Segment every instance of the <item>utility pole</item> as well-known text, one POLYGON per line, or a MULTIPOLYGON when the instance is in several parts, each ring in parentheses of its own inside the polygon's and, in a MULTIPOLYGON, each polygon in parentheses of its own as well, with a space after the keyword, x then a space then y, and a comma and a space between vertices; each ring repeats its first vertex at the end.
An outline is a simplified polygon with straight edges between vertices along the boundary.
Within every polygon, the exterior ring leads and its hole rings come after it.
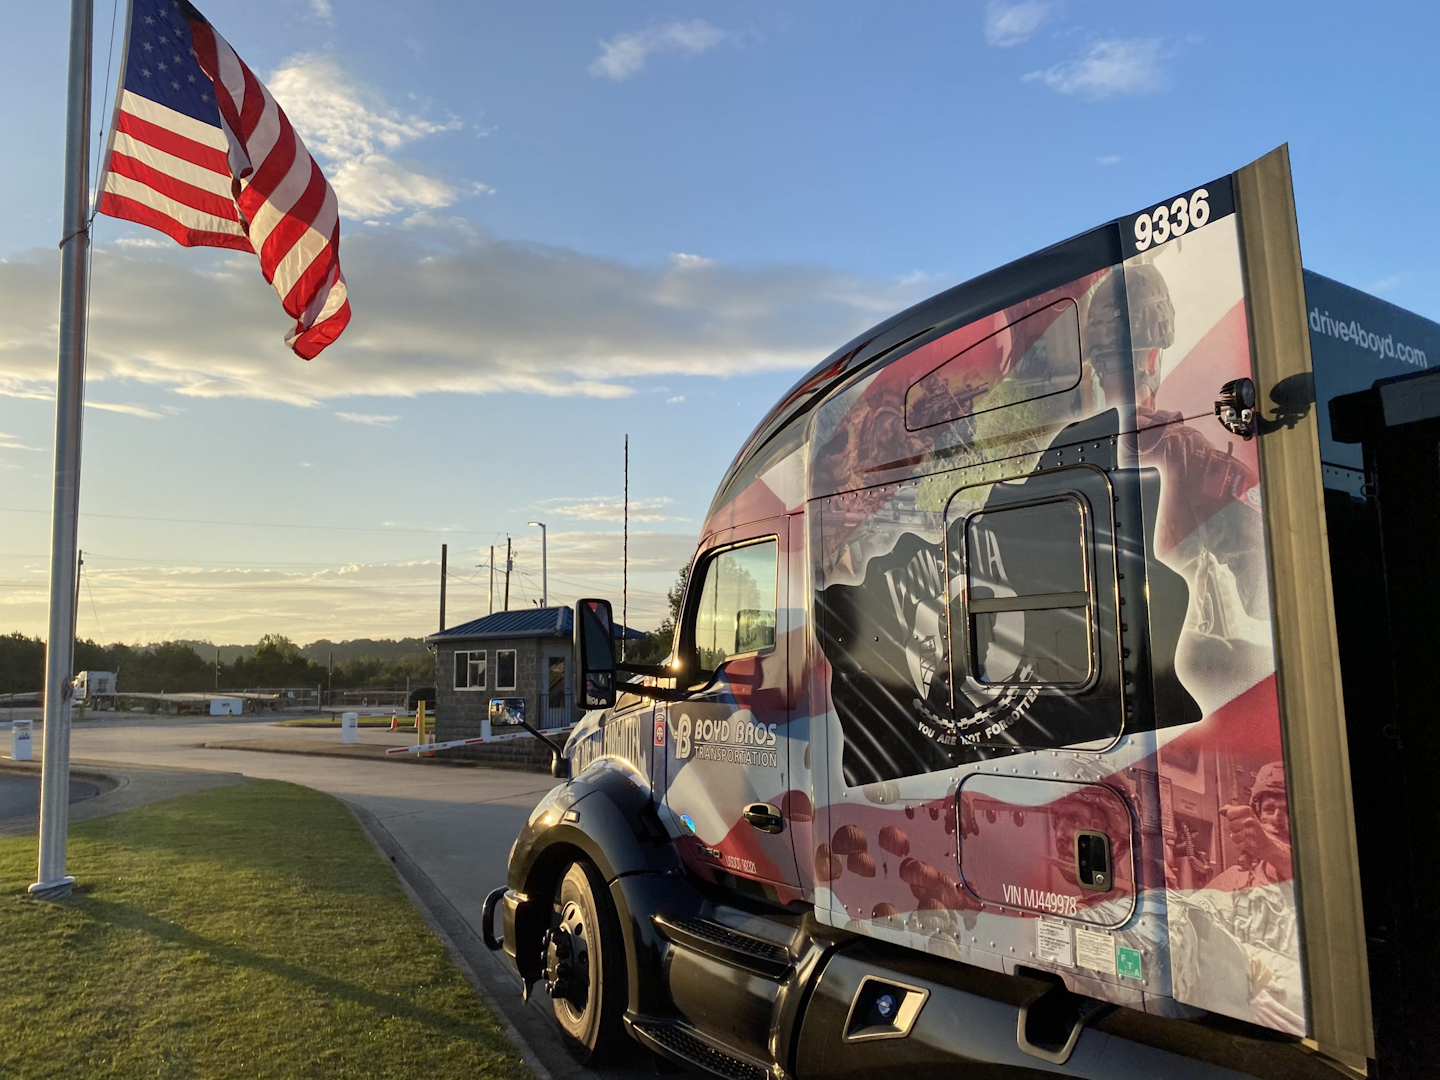
POLYGON ((542 591, 541 606, 548 609, 548 549, 547 528, 545 523, 533 520, 527 523, 532 526, 538 526, 542 531, 542 591))
POLYGON ((512 568, 511 547, 511 539, 507 534, 507 553, 505 573, 504 592, 504 610, 508 612, 509 590, 510 576, 512 568))
MULTIPOLYGON (((83 551, 77 551, 77 565, 71 637, 72 641, 76 640, 78 633, 78 612, 80 604, 81 577, 83 569, 83 551)), ((71 677, 74 678, 74 661, 72 657, 72 666, 71 677)))
POLYGON ((214 667, 215 685, 215 691, 218 693, 220 685, 220 648, 217 644, 215 647, 215 663, 214 667))
POLYGON ((493 614, 493 605, 495 586, 495 547, 492 543, 490 547, 489 572, 489 614, 493 614))
POLYGON ((70 895, 75 879, 65 873, 70 793, 70 738, 72 695, 74 596, 69 577, 76 564, 70 553, 77 549, 84 380, 86 291, 89 244, 89 157, 93 0, 72 0, 69 45, 65 164, 63 186, 55 444, 49 600, 37 879, 29 888, 30 895, 54 900, 70 895))
POLYGON ((442 544, 440 592, 439 613, 439 630, 444 631, 445 625, 446 585, 448 553, 448 544, 442 544))
POLYGON ((327 693, 328 703, 333 707, 333 650, 328 652, 327 667, 327 693))

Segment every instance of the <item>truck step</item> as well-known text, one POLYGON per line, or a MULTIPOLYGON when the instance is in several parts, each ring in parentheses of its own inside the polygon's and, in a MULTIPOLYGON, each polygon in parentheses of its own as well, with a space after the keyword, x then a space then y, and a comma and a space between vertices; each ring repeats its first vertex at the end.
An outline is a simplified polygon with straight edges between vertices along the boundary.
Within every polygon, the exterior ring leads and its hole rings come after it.
POLYGON ((769 1080, 770 1070, 760 1064, 737 1056, 713 1045, 701 1037, 688 1025, 674 1021, 644 1019, 631 1022, 632 1029, 641 1041, 662 1054, 727 1080, 769 1080))
POLYGON ((730 965, 770 978, 780 978, 792 967, 792 960, 787 950, 776 944, 735 930, 714 921, 692 917, 669 917, 657 914, 651 918, 655 926, 672 943, 704 953, 730 965))

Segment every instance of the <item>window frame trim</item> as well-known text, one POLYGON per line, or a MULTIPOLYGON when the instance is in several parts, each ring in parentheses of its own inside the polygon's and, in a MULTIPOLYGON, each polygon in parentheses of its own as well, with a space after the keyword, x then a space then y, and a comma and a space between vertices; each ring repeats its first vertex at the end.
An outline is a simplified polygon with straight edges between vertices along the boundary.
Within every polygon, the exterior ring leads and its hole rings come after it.
MULTIPOLYGON (((1079 490, 1063 491, 993 507, 985 507, 965 516, 962 526, 961 570, 964 575, 964 587, 957 601, 963 615, 961 629, 966 680, 983 689, 1035 688, 1043 692, 1077 695, 1091 690, 1099 683, 1102 673, 1101 638, 1099 617, 1098 586, 1092 552, 1097 543, 1090 500, 1079 490), (1040 593, 1000 598, 971 599, 970 549, 969 538, 971 521, 976 517, 1067 501, 1076 505, 1080 516, 1082 560, 1086 603, 1080 604, 1055 602, 1080 597, 1078 593, 1040 593), (977 615, 1044 610, 1082 610, 1086 611, 1087 674, 1083 681, 1057 682, 1013 678, 995 681, 982 680, 976 676, 975 669, 973 617, 977 615)), ((955 628, 953 618, 950 629, 953 636, 955 628)))
MULTIPOLYGON (((462 655, 467 656, 466 667, 468 680, 470 658, 478 654, 485 657, 485 677, 481 684, 477 686, 468 685, 464 686, 457 685, 453 687, 454 691, 463 693, 474 692, 486 692, 489 682, 488 649, 457 649, 454 655, 457 660, 462 655)), ((452 681, 455 674, 452 669, 452 681)))
POLYGON ((496 676, 494 690, 498 692, 507 691, 515 691, 518 686, 518 648, 501 649, 496 647, 496 676), (502 653, 509 653, 515 658, 513 662, 512 683, 508 686, 500 686, 500 662, 499 658, 502 653))
POLYGON ((1084 380, 1084 352, 1077 298, 1064 294, 1049 303, 1014 320, 961 350, 914 379, 906 389, 903 407, 903 417, 907 431, 915 433, 1018 405, 1044 400, 1058 394, 1070 393, 1077 389, 1084 380), (1067 304, 1074 312, 1076 323, 1076 356, 1081 361, 1074 382, 1066 387, 1050 390, 1045 393, 1023 398, 912 427, 910 401, 912 392, 922 383, 934 376, 951 363, 1001 334, 1046 311, 1067 304))
POLYGON ((699 658, 694 637, 696 614, 704 588, 705 575, 712 563, 725 554, 746 547, 769 543, 775 546, 774 600, 776 621, 775 641, 767 648, 729 655, 713 670, 717 673, 734 660, 764 656, 775 652, 780 638, 779 622, 780 610, 780 563, 779 534, 772 532, 719 545, 701 552, 693 564, 687 584, 687 593, 676 635, 681 653, 694 660, 699 671, 699 658), (697 580, 696 571, 700 571, 698 589, 689 587, 697 580))

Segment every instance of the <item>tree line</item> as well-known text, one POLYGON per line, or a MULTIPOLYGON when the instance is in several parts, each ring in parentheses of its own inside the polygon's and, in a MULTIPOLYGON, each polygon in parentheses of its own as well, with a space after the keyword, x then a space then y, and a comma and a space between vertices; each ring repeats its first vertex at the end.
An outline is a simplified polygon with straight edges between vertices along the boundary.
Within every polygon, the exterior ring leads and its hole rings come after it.
MULTIPOLYGON (((389 656, 354 655, 342 647, 351 643, 324 643, 349 655, 335 662, 332 673, 325 661, 306 655, 302 648, 283 635, 271 634, 261 638, 248 655, 237 651, 229 661, 216 662, 214 646, 184 642, 170 642, 141 646, 99 644, 91 640, 76 640, 74 670, 117 671, 119 692, 172 693, 267 687, 325 686, 339 690, 403 686, 433 685, 436 675, 435 659, 416 638, 413 649, 397 653, 394 642, 371 642, 389 656)), ((39 692, 44 684, 45 642, 16 632, 0 636, 0 694, 39 692)))

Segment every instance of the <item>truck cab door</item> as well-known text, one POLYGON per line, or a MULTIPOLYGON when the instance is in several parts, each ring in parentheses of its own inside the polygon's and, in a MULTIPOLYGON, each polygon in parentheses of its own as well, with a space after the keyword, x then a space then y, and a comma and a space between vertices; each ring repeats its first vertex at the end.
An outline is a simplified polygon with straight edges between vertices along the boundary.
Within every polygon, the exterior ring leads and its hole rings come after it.
POLYGON ((691 573, 677 641, 678 655, 694 693, 669 707, 666 803, 682 830, 679 847, 689 866, 710 880, 722 874, 799 889, 799 876, 783 798, 789 789, 788 743, 784 737, 789 705, 785 566, 781 540, 789 537, 787 520, 779 517, 720 532, 706 540, 691 573))

